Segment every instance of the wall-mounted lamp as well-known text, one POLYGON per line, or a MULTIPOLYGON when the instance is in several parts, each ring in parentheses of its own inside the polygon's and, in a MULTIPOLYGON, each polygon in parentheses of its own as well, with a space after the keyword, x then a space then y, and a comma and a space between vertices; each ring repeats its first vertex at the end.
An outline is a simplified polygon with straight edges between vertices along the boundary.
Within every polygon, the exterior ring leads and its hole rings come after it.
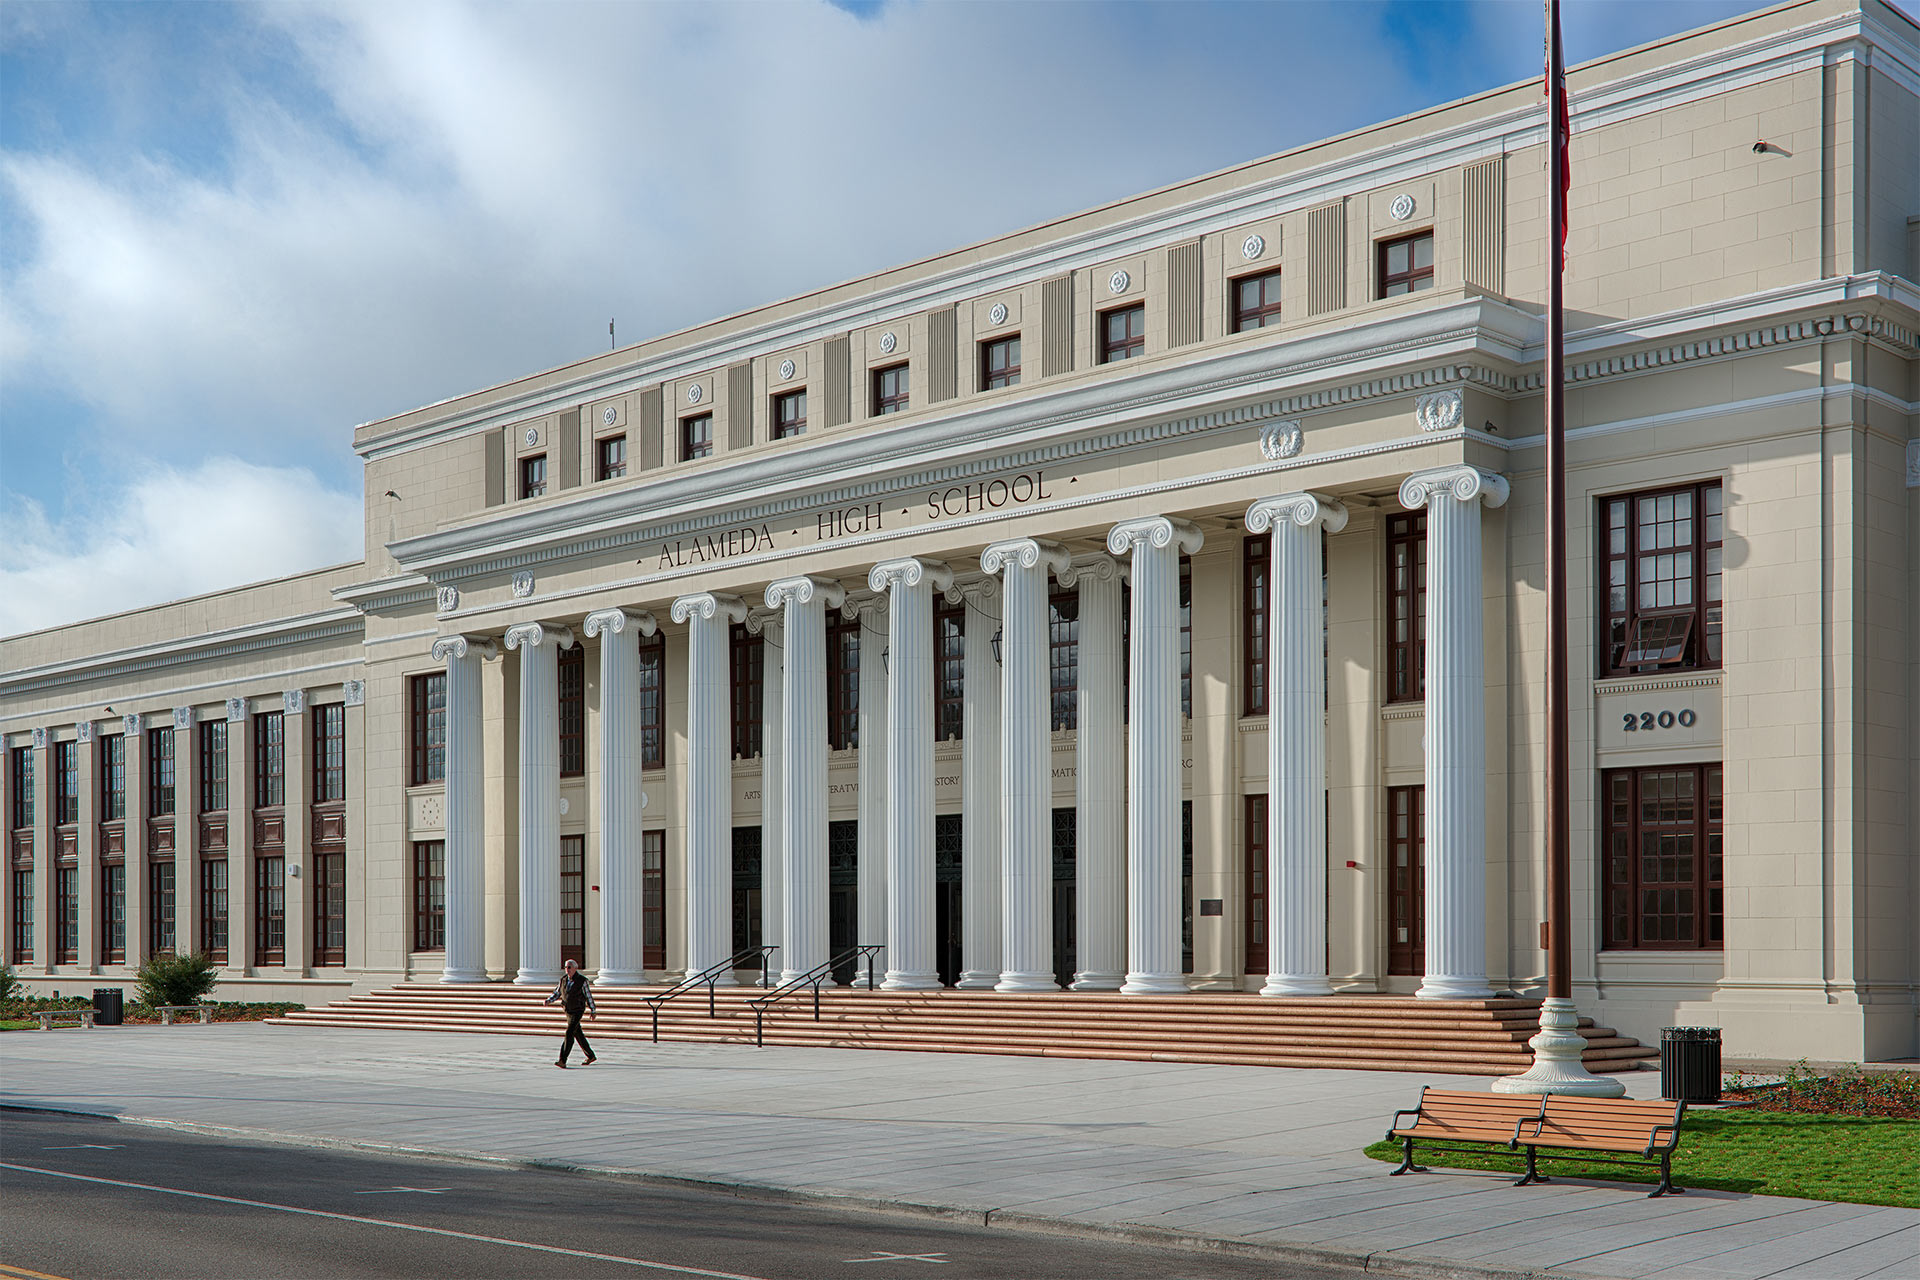
POLYGON ((1002 644, 1003 628, 996 628, 990 641, 990 646, 997 666, 1002 664, 1002 644))
POLYGON ((890 672, 890 646, 883 646, 880 655, 883 666, 883 672, 890 672))

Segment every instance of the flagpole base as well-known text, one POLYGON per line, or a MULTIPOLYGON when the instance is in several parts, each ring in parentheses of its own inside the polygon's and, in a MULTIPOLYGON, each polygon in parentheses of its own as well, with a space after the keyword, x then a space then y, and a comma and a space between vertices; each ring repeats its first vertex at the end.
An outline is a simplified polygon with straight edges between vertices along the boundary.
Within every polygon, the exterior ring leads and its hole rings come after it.
POLYGON ((1498 1078, 1492 1085, 1492 1092, 1511 1094, 1559 1094, 1606 1098, 1621 1097, 1626 1093, 1625 1083, 1615 1078, 1596 1076, 1584 1067, 1585 1038, 1578 1032, 1578 1015, 1571 999, 1549 998, 1542 1002, 1539 1032, 1528 1042, 1536 1057, 1533 1066, 1523 1074, 1498 1078))

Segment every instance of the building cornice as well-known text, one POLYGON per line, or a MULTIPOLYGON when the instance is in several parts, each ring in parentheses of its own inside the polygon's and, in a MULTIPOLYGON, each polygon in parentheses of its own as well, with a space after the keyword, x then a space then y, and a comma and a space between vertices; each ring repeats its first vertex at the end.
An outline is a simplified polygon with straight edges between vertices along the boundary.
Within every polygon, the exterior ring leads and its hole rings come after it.
POLYGON ((84 681, 103 681, 169 668, 362 634, 365 624, 357 609, 341 607, 196 636, 106 652, 18 670, 0 678, 0 698, 19 697, 84 681))

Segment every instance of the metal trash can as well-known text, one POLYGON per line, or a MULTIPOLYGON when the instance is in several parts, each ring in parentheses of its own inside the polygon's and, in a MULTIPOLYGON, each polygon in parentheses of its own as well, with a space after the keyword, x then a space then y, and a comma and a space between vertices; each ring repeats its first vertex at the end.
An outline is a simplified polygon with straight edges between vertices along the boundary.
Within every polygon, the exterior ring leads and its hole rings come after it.
POLYGON ((118 1026, 123 1024, 124 1014, 124 990, 120 988, 96 988, 92 990, 96 1026, 118 1026))
POLYGON ((1714 1027, 1668 1027, 1663 1029, 1660 1050, 1662 1096, 1665 1100, 1699 1104, 1719 1103, 1721 1096, 1721 1029, 1714 1027))

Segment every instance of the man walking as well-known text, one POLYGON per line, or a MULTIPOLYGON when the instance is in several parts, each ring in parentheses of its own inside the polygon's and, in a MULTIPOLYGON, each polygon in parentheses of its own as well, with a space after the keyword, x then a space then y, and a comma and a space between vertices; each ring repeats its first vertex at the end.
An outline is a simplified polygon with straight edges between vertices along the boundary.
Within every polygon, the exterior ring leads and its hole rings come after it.
POLYGON ((595 1018, 597 1014, 589 980, 579 972, 576 961, 569 959, 565 961, 563 977, 543 1003, 549 1005, 562 1002, 567 1015, 567 1030, 556 1066, 565 1069, 572 1046, 577 1041, 585 1056, 583 1065, 592 1065, 597 1059, 581 1027, 581 1018, 583 1013, 589 1018, 595 1018))

